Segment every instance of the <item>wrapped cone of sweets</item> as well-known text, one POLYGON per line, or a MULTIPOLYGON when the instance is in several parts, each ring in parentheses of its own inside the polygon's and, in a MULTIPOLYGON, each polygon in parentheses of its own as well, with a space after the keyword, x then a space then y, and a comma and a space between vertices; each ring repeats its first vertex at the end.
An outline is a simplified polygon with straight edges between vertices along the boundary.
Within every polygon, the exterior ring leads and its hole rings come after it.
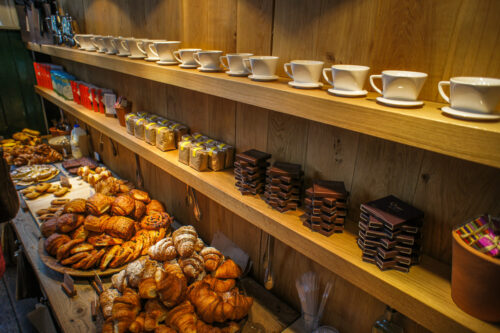
POLYGON ((455 229, 455 231, 466 244, 482 253, 495 257, 500 257, 500 218, 495 218, 488 215, 483 215, 455 229))

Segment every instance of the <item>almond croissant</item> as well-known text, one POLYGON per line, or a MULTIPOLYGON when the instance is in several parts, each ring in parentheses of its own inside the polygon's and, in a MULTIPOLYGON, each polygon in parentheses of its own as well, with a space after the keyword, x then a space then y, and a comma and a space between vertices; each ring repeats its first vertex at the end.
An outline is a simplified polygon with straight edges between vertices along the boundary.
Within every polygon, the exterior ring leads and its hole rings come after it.
POLYGON ((189 257, 195 250, 195 245, 197 242, 198 236, 194 227, 189 225, 190 226, 184 226, 180 228, 173 232, 172 237, 174 244, 178 254, 182 257, 189 257))
POLYGON ((200 251, 200 255, 204 258, 205 269, 210 272, 215 271, 222 262, 224 259, 224 257, 220 251, 213 247, 205 247, 200 251))
POLYGON ((160 240, 154 245, 149 248, 148 253, 151 258, 155 260, 162 261, 169 261, 177 257, 177 253, 173 242, 171 237, 167 237, 160 240))
POLYGON ((195 252, 193 252, 191 256, 187 258, 180 258, 179 260, 179 264, 183 271, 186 276, 195 279, 204 271, 204 265, 203 258, 195 252))

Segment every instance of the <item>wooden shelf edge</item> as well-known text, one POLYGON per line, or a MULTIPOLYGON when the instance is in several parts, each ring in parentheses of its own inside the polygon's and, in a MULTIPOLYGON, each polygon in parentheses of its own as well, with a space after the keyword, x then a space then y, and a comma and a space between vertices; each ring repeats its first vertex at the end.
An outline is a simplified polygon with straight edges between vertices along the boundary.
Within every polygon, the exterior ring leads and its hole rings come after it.
POLYGON ((176 66, 161 66, 142 61, 95 53, 64 47, 27 43, 28 49, 53 56, 146 79, 180 87, 252 105, 373 136, 478 163, 500 168, 500 123, 474 122, 458 120, 442 115, 440 109, 444 104, 428 102, 421 109, 401 109, 382 106, 375 102, 375 94, 369 94, 368 98, 343 98, 328 95, 325 90, 300 90, 289 87, 283 79, 279 82, 257 83, 245 78, 230 77, 220 73, 201 73, 197 71, 181 69, 176 66))
POLYGON ((376 266, 361 261, 361 252, 356 244, 356 236, 348 232, 327 237, 311 231, 302 225, 298 217, 301 211, 283 214, 269 208, 264 201, 252 196, 242 196, 234 186, 234 176, 232 171, 200 173, 177 161, 177 151, 163 152, 126 133, 125 128, 120 126, 117 120, 91 111, 73 102, 67 101, 52 91, 41 87, 35 87, 35 91, 41 96, 82 121, 93 127, 178 179, 194 188, 231 211, 318 263, 412 319, 432 331, 444 331, 454 329, 460 331, 499 331, 498 327, 469 316, 458 308, 452 301, 449 277, 449 267, 425 256, 421 265, 412 267, 408 274, 392 271, 381 272, 376 266))

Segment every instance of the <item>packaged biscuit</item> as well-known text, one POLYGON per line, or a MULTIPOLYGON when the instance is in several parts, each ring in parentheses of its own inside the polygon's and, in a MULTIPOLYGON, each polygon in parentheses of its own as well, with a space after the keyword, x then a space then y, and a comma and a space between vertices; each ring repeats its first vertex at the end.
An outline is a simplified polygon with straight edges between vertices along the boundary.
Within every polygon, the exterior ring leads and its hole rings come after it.
POLYGON ((150 122, 145 125, 145 140, 148 144, 152 145, 156 145, 157 130, 160 126, 156 123, 154 122, 150 122))
POLYGON ((141 118, 147 118, 149 115, 149 113, 144 111, 140 112, 137 112, 137 115, 141 118))
POLYGON ((160 125, 165 126, 169 126, 167 125, 171 122, 167 119, 162 117, 160 117, 156 119, 156 122, 160 125))
POLYGON ((232 168, 234 164, 234 147, 228 145, 224 143, 222 143, 217 146, 217 147, 222 150, 225 151, 225 168, 232 168))
POLYGON ((158 115, 154 114, 149 114, 144 118, 146 119, 150 122, 156 122, 159 117, 158 115))
POLYGON ((179 143, 179 162, 189 165, 190 155, 191 142, 187 141, 186 141, 179 143))
POLYGON ((182 139, 183 136, 188 133, 188 128, 185 126, 179 123, 175 123, 170 126, 170 127, 174 132, 175 133, 176 143, 179 143, 182 139))
POLYGON ((208 166, 208 155, 206 150, 202 147, 192 147, 190 150, 189 162, 189 166, 194 169, 198 171, 203 171, 207 170, 208 166))
POLYGON ((134 135, 134 129, 135 121, 139 118, 136 113, 130 113, 125 116, 126 124, 126 129, 128 134, 133 135, 134 135))
POLYGON ((199 141, 200 139, 203 135, 200 133, 197 132, 192 134, 193 140, 194 141, 199 141))
POLYGON ((189 134, 185 134, 181 137, 181 141, 187 141, 192 142, 193 140, 192 136, 189 134))
POLYGON ((169 128, 165 126, 161 126, 157 125, 158 126, 156 136, 156 145, 160 150, 165 151, 172 150, 176 149, 176 144, 174 131, 169 128))
POLYGON ((225 151, 221 150, 216 147, 211 147, 207 149, 208 157, 208 168, 214 171, 220 171, 224 169, 225 169, 225 151))
POLYGON ((136 137, 143 140, 145 139, 145 125, 147 124, 147 120, 143 118, 137 118, 134 124, 134 133, 135 137, 136 137))

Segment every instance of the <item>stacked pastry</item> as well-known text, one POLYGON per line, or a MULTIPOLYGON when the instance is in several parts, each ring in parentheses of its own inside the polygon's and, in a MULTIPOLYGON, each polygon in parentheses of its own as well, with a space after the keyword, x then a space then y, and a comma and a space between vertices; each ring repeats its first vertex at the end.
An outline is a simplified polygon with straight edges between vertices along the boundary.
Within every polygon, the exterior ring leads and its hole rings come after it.
POLYGON ((296 210, 300 202, 300 194, 302 183, 302 173, 301 166, 297 164, 286 163, 282 162, 275 162, 273 166, 268 168, 266 172, 266 183, 264 195, 264 200, 273 208, 281 212, 285 212, 291 210, 296 210))
POLYGON ((408 272, 411 265, 418 263, 420 258, 421 238, 421 228, 423 216, 423 212, 412 206, 391 195, 380 199, 366 203, 361 205, 361 211, 359 224, 359 232, 358 245, 362 249, 363 253, 362 257, 364 261, 376 264, 381 270, 394 269, 404 272, 408 272))
POLYGON ((147 253, 149 247, 170 234, 170 225, 173 219, 166 213, 162 204, 156 200, 151 200, 146 192, 134 189, 126 193, 122 193, 115 197, 97 193, 87 199, 75 199, 67 203, 58 210, 54 212, 54 216, 43 223, 41 227, 42 235, 46 238, 44 243, 46 252, 55 257, 63 265, 83 270, 99 267, 102 271, 108 267, 115 268, 132 261, 147 253))
POLYGON ((31 165, 38 164, 44 164, 57 162, 63 159, 61 154, 46 144, 41 144, 34 146, 25 146, 23 145, 10 147, 5 149, 4 153, 4 157, 8 164, 18 166, 26 165, 27 164, 31 165))
POLYGON ((230 259, 226 259, 216 248, 205 247, 193 226, 184 226, 175 231, 172 236, 162 240, 148 250, 149 258, 143 257, 129 264, 126 268, 112 277, 112 288, 105 290, 100 296, 101 309, 105 320, 102 332, 143 332, 147 331, 164 332, 237 332, 240 328, 236 322, 246 316, 254 300, 242 294, 236 286, 236 280, 242 272, 238 265, 230 259))
POLYGON ((316 181, 311 188, 306 189, 306 198, 304 199, 305 207, 305 214, 301 216, 304 225, 308 226, 313 230, 321 233, 327 237, 336 232, 343 232, 345 220, 347 213, 347 206, 346 202, 348 194, 346 190, 343 182, 331 181, 316 181))
POLYGON ((87 182, 99 193, 112 196, 121 193, 125 193, 129 191, 134 186, 129 182, 112 177, 112 173, 104 167, 97 167, 93 170, 92 167, 86 165, 77 169, 77 173, 83 180, 87 182))
POLYGON ((236 155, 236 160, 234 164, 234 170, 236 182, 236 186, 243 195, 253 195, 261 193, 264 191, 265 183, 265 178, 266 168, 270 165, 267 161, 271 156, 270 154, 253 149, 252 149, 236 155))

